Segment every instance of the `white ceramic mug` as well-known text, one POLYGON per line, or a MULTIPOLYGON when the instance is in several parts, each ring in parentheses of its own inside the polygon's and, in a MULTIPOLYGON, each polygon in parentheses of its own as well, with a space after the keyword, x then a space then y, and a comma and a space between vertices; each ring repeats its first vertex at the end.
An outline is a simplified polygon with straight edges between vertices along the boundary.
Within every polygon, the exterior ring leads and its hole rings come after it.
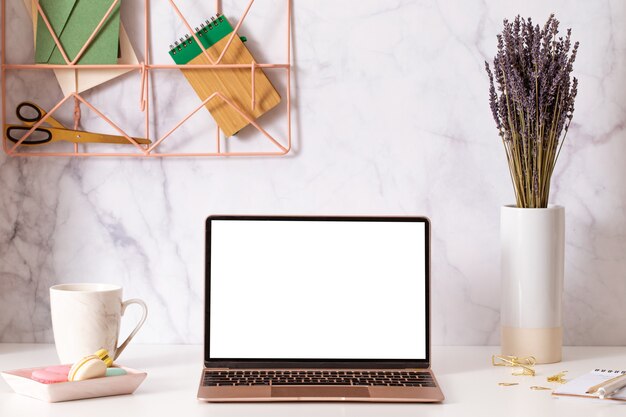
POLYGON ((56 348, 61 363, 68 364, 74 363, 85 356, 93 354, 100 349, 107 349, 111 357, 116 360, 146 320, 147 312, 147 307, 143 300, 137 299, 122 301, 122 287, 108 284, 62 284, 50 287, 50 299, 52 323, 56 348), (139 304, 143 309, 143 314, 138 324, 123 343, 118 346, 121 318, 126 308, 132 303, 139 304))

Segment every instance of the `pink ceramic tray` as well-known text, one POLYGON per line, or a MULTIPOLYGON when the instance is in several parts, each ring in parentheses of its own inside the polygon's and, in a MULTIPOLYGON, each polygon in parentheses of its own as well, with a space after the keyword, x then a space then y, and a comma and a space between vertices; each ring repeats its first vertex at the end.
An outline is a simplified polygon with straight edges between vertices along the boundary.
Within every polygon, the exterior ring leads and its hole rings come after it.
POLYGON ((16 393, 49 402, 59 402, 90 398, 128 394, 132 394, 136 390, 146 377, 147 373, 128 368, 120 367, 127 371, 127 375, 98 378, 83 381, 45 384, 30 379, 32 372, 45 367, 5 371, 0 373, 9 385, 16 393))

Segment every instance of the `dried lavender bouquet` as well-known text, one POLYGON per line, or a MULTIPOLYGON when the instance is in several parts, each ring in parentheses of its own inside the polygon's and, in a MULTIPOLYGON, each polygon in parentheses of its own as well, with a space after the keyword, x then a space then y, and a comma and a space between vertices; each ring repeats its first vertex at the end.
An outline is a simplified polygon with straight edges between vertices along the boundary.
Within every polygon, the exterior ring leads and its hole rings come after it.
POLYGON ((517 206, 521 208, 547 208, 550 189, 550 181, 563 143, 573 116, 578 80, 571 75, 579 44, 571 45, 571 29, 567 30, 566 38, 558 37, 559 23, 552 14, 542 29, 530 19, 523 19, 518 15, 512 23, 505 19, 503 32, 497 36, 498 50, 493 62, 493 73, 487 61, 485 64, 490 83, 489 100, 494 119, 505 148, 509 168, 516 196, 517 206), (494 78, 497 85, 497 92, 494 84, 494 78))

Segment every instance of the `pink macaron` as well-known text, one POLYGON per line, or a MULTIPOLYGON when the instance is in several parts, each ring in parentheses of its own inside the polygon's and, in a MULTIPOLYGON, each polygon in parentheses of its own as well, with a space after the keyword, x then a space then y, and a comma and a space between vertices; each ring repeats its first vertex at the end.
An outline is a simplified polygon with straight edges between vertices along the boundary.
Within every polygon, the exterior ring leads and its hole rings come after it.
POLYGON ((45 368, 45 371, 52 372, 60 374, 67 376, 68 375, 72 365, 56 365, 58 366, 53 366, 45 368))
POLYGON ((51 384, 64 382, 68 382, 67 374, 52 372, 45 369, 37 370, 32 372, 31 379, 44 384, 51 384))

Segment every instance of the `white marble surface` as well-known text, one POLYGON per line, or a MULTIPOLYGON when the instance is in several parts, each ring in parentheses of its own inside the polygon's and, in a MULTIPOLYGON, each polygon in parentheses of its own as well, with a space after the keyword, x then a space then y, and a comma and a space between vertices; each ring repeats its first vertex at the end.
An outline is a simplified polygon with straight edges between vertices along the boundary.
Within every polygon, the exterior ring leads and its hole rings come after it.
MULTIPOLYGON (((126 297, 142 297, 150 306, 150 315, 137 340, 158 343, 197 343, 202 340, 203 272, 203 221, 210 213, 425 214, 433 220, 433 342, 437 344, 494 344, 499 342, 499 210, 513 198, 504 155, 487 103, 487 81, 482 63, 493 56, 502 19, 520 13, 542 23, 552 11, 582 44, 574 72, 581 79, 576 115, 554 179, 551 201, 566 206, 566 258, 564 316, 566 344, 626 345, 626 323, 622 300, 626 299, 626 170, 623 161, 626 150, 626 5, 621 1, 524 1, 469 0, 375 1, 294 0, 294 149, 287 158, 134 160, 130 159, 12 159, 0 155, 0 341, 51 342, 48 286, 65 282, 108 282, 123 285, 126 297)), ((141 133, 136 74, 84 95, 114 119, 127 122, 131 134, 141 133)), ((154 131, 164 133, 197 100, 178 73, 155 75, 160 90, 152 96, 158 116, 154 131)), ((9 74, 10 105, 26 97, 48 107, 60 99, 60 91, 50 73, 9 74)), ((167 9, 166 0, 152 0, 154 62, 167 63, 166 46, 186 31, 167 9)), ((12 62, 28 62, 32 54, 32 36, 21 0, 7 0, 12 46, 7 53, 12 62)), ((285 56, 282 48, 262 48, 255 37, 261 35, 271 45, 280 44, 282 35, 267 25, 272 12, 261 7, 250 27, 251 48, 268 61, 285 56)), ((138 51, 143 56, 140 0, 124 0, 122 18, 138 51)), ((212 1, 179 2, 192 21, 213 13, 212 1)), ((206 122, 201 117, 177 136, 181 143, 196 137, 206 122)), ((86 113, 83 127, 106 131, 104 123, 86 113)), ((284 120, 270 115, 268 122, 278 129, 284 120)), ((233 10, 225 0, 225 11, 242 9, 243 0, 233 10)), ((272 7, 282 2, 258 0, 272 7)))

